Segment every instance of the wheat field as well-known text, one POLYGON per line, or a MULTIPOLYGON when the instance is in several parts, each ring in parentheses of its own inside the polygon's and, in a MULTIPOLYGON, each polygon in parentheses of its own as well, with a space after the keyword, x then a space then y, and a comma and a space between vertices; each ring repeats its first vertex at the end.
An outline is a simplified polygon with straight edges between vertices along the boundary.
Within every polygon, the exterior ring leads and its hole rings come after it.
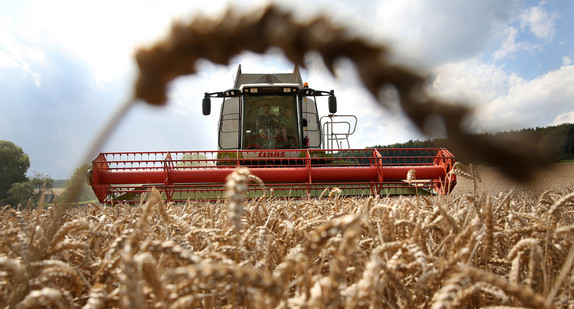
MULTIPOLYGON (((326 191, 324 199, 296 200, 262 199, 245 201, 242 197, 252 176, 245 170, 234 173, 228 180, 228 200, 215 203, 191 202, 184 204, 163 203, 157 190, 150 192, 146 200, 135 206, 128 205, 72 207, 55 206, 26 209, 2 208, 0 219, 0 306, 15 308, 302 308, 574 308, 574 282, 572 274, 574 225, 574 192, 547 191, 535 197, 504 191, 494 194, 458 192, 450 196, 344 198, 336 188, 326 191)), ((477 172, 473 179, 464 180, 482 186, 477 172)))
MULTIPOLYGON (((531 181, 524 183, 517 183, 499 171, 496 167, 490 166, 479 166, 475 168, 478 174, 476 194, 498 194, 502 192, 512 192, 520 195, 529 195, 534 198, 549 190, 560 192, 568 192, 574 190, 574 162, 564 162, 560 163, 549 164, 542 169, 536 171, 531 181)), ((456 196, 473 193, 473 180, 463 177, 459 177, 458 182, 452 193, 456 196)))

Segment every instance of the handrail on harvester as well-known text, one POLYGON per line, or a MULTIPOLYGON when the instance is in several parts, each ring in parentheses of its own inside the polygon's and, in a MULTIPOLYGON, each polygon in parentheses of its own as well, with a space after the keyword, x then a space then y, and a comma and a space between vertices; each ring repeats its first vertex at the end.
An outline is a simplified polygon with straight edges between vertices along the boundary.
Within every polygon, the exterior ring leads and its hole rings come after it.
POLYGON ((130 152, 100 153, 93 162, 91 174, 91 184, 100 202, 110 202, 114 200, 139 201, 139 197, 152 187, 158 188, 165 196, 166 200, 179 202, 194 199, 210 200, 222 198, 226 178, 237 166, 246 166, 280 197, 314 197, 328 187, 340 187, 346 195, 379 195, 413 189, 424 190, 438 194, 448 194, 456 182, 456 177, 449 172, 454 164, 454 157, 447 149, 358 149, 342 150, 288 149, 257 150, 206 151, 130 152), (407 181, 407 176, 410 170, 415 170, 415 182, 407 181))

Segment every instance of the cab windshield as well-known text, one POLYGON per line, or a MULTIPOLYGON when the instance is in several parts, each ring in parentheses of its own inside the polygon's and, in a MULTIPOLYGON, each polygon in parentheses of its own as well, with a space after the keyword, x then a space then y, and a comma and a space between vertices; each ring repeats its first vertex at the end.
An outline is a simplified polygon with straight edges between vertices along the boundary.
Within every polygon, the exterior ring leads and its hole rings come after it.
POLYGON ((244 113, 242 149, 287 149, 300 148, 297 130, 297 115, 296 94, 281 95, 275 94, 244 94, 244 113))

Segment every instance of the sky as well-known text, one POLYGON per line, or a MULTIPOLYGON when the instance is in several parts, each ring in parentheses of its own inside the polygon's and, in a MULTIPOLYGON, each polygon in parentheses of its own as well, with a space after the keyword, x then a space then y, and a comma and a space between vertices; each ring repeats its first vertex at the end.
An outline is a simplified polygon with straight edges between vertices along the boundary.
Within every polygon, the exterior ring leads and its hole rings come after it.
MULTIPOLYGON (((331 21, 346 28, 349 34, 390 47, 393 61, 429 76, 428 92, 443 100, 469 106, 475 111, 466 123, 468 132, 491 132, 574 123, 574 0, 529 1, 525 0, 493 0, 473 1, 451 0, 331 0, 313 1, 293 0, 279 5, 290 11, 302 22, 320 14, 328 16, 331 21)), ((245 14, 272 2, 259 0, 161 1, 157 0, 91 1, 67 0, 36 1, 32 0, 14 1, 0 0, 0 139, 14 142, 30 156, 31 166, 27 174, 42 173, 56 179, 69 178, 84 158, 92 142, 115 112, 131 96, 137 69, 133 56, 136 48, 148 46, 165 37, 173 21, 191 21, 196 16, 221 16, 229 6, 245 14)), ((201 114, 202 93, 226 90, 231 87, 239 63, 247 73, 269 73, 290 72, 293 66, 279 51, 271 50, 265 54, 242 53, 225 66, 203 61, 197 63, 198 74, 177 78, 170 86, 168 104, 163 107, 155 107, 139 102, 131 108, 101 150, 106 152, 127 151, 157 151, 216 150, 219 100, 212 100, 212 114, 206 117, 201 114)), ((426 138, 396 107, 396 98, 389 96, 385 109, 363 87, 351 62, 343 59, 337 62, 334 77, 327 71, 317 55, 309 54, 305 60, 307 69, 302 70, 303 79, 314 89, 334 90, 338 100, 338 114, 358 116, 357 133, 349 138, 353 149, 426 138)), ((320 113, 327 115, 327 98, 318 101, 320 113)), ((432 137, 442 137, 439 129, 432 137)))

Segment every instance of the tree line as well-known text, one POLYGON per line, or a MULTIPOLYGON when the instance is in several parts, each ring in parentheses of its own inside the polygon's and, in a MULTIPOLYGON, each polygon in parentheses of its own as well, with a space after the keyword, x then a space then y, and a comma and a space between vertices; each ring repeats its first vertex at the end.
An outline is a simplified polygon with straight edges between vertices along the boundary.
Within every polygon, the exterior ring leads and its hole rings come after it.
MULTIPOLYGON (((505 138, 522 139, 542 148, 551 155, 551 159, 555 162, 570 160, 574 160, 574 124, 568 123, 555 126, 530 128, 525 129, 494 133, 486 133, 474 134, 478 136, 486 136, 496 138, 505 138)), ((398 148, 449 148, 449 141, 446 137, 441 139, 428 139, 423 141, 417 140, 410 140, 404 143, 397 143, 389 145, 381 145, 370 147, 369 148, 383 149, 398 148)), ((478 164, 483 162, 474 162, 478 164)))
MULTIPOLYGON (((48 175, 40 173, 34 173, 34 177, 28 177, 27 172, 30 166, 30 157, 18 146, 10 141, 0 140, 0 206, 8 205, 17 206, 36 207, 40 204, 43 194, 53 188, 55 181, 48 175)), ((79 195, 70 200, 75 200, 77 202, 96 199, 95 195, 89 187, 83 182, 84 184, 79 195)), ((72 179, 79 177, 84 177, 86 169, 84 165, 76 170, 72 179)), ((67 180, 66 189, 63 194, 69 194, 67 190, 71 182, 67 180)))

